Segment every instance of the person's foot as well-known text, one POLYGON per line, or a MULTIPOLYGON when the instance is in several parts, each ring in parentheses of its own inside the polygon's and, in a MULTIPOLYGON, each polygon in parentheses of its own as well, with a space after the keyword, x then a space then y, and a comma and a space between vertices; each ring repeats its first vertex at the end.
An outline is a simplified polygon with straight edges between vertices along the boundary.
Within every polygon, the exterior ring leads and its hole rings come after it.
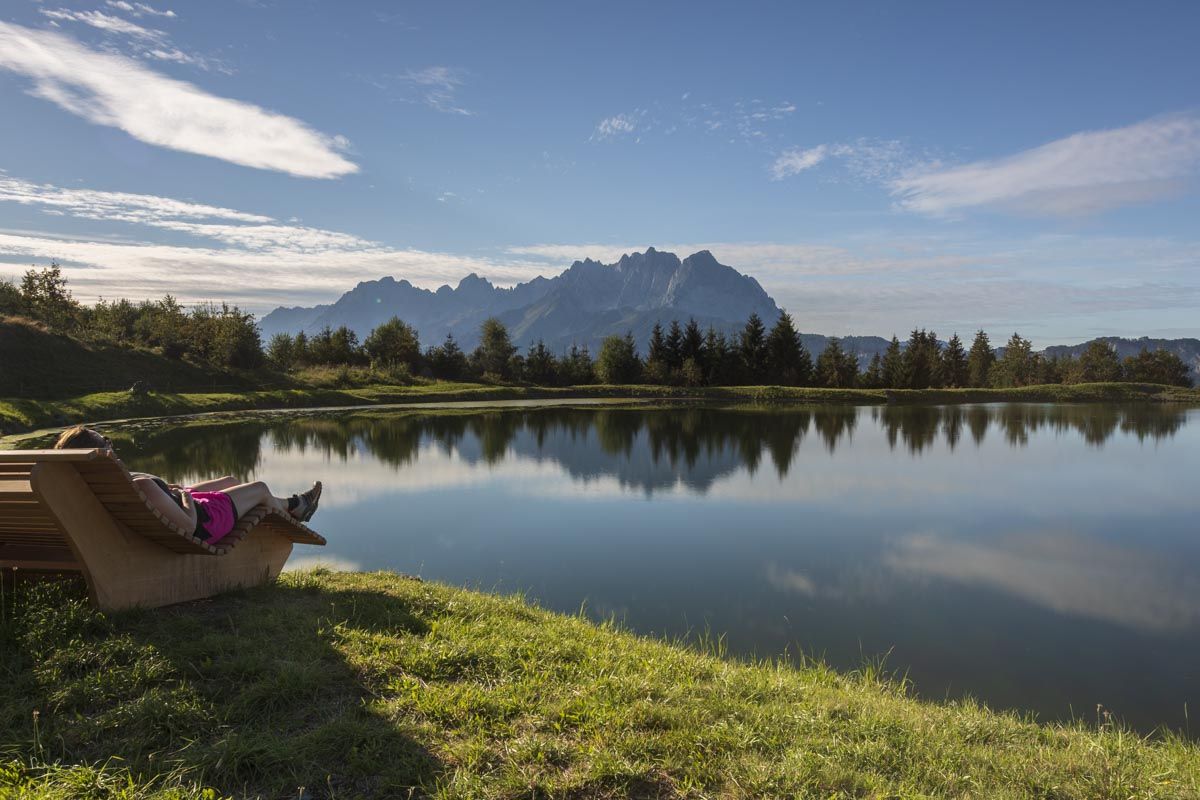
POLYGON ((322 483, 317 480, 310 489, 303 493, 295 495, 289 498, 288 507, 289 512, 297 519, 302 522, 306 522, 311 519, 317 508, 322 490, 322 483))

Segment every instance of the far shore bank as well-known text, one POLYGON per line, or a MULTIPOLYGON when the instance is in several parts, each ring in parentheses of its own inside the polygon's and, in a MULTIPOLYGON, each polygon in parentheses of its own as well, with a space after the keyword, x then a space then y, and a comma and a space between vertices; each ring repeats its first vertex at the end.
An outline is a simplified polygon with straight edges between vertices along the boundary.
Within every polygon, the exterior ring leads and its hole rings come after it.
POLYGON ((560 387, 514 386, 442 382, 412 386, 384 385, 342 389, 302 389, 201 393, 159 393, 103 392, 62 399, 0 398, 0 434, 11 435, 47 427, 81 422, 96 423, 121 419, 174 416, 229 411, 255 411, 470 402, 612 399, 728 402, 774 404, 946 404, 1012 402, 1059 403, 1127 403, 1142 402, 1200 404, 1200 390, 1152 384, 1108 383, 1065 385, 1056 384, 998 389, 836 389, 776 386, 683 387, 648 385, 595 385, 560 387))

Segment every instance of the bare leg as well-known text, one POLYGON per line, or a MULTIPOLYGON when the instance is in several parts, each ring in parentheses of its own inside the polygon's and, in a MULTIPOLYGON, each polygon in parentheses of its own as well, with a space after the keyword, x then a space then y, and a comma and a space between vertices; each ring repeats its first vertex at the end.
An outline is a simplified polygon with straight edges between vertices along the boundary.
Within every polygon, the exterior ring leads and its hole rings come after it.
POLYGON ((200 482, 188 487, 190 490, 211 492, 214 491, 222 491, 230 488, 239 485, 237 479, 231 476, 226 476, 221 478, 200 482))
POLYGON ((258 505, 266 505, 274 510, 284 513, 288 513, 287 501, 272 495, 268 486, 262 480, 226 488, 221 490, 230 496, 239 514, 243 514, 258 505))

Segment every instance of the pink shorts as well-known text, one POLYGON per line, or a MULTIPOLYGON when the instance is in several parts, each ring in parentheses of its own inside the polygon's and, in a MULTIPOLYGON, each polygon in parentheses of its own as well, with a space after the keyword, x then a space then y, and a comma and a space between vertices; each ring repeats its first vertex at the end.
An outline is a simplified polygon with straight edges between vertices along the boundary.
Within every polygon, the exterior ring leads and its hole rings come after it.
MULTIPOLYGON (((237 519, 237 513, 231 498, 224 492, 193 491, 189 493, 199 512, 207 512, 207 521, 198 524, 197 531, 200 537, 209 544, 215 543, 231 532, 237 519), (208 534, 207 538, 203 536, 204 531, 208 534)), ((200 513, 200 519, 205 520, 205 513, 200 513)))

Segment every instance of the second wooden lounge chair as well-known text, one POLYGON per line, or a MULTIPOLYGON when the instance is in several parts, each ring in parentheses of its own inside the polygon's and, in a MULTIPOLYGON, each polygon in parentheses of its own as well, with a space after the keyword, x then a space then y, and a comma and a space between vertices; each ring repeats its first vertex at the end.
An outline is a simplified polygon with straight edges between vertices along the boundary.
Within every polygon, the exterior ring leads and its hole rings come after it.
POLYGON ((222 591, 258 585, 276 579, 296 543, 325 545, 325 538, 290 516, 258 506, 241 515, 232 532, 213 547, 167 521, 151 506, 122 463, 107 450, 32 450, 28 451, 0 451, 0 567, 44 572, 81 573, 86 581, 93 604, 104 610, 159 606, 207 597, 222 591))

